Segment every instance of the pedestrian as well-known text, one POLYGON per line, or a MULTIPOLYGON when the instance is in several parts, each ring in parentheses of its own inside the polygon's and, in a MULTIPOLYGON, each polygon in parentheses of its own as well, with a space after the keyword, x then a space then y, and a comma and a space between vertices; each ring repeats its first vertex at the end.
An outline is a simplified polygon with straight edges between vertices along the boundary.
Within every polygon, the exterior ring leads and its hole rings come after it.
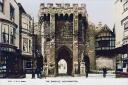
POLYGON ((44 75, 45 80, 46 78, 46 66, 43 71, 44 75))
POLYGON ((86 78, 88 77, 88 73, 90 72, 90 61, 87 53, 84 51, 83 56, 84 56, 83 60, 85 64, 85 68, 86 78))
POLYGON ((40 78, 44 77, 43 76, 43 68, 41 68, 40 73, 40 78))
POLYGON ((86 68, 86 79, 88 76, 88 70, 86 68))
POLYGON ((107 70, 105 66, 102 70, 103 70, 103 76, 105 79, 107 72, 107 70))
POLYGON ((36 70, 37 76, 37 78, 41 78, 41 70, 38 66, 36 70))
POLYGON ((39 69, 37 67, 36 70, 37 78, 39 78, 39 69))

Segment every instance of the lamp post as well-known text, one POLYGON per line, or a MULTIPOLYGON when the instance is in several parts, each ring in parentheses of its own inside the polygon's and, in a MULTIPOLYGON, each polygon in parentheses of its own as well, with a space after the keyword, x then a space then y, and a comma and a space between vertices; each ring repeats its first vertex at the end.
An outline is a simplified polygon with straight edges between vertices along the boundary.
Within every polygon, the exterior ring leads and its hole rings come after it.
POLYGON ((34 19, 33 17, 32 24, 32 78, 35 78, 35 72, 34 68, 35 64, 35 42, 34 29, 34 19))

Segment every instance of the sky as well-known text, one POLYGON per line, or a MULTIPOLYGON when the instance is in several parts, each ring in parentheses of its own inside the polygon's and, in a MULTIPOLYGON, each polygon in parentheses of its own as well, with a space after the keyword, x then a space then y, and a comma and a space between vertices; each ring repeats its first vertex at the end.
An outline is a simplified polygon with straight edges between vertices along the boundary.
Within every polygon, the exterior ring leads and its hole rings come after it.
POLYGON ((107 24, 108 25, 110 29, 112 29, 114 25, 114 1, 116 0, 16 0, 17 2, 22 4, 27 13, 29 14, 37 20, 38 18, 38 14, 40 3, 84 3, 86 4, 86 8, 89 16, 91 20, 91 22, 95 23, 93 24, 98 24, 98 22, 102 22, 104 26, 104 24, 107 24))

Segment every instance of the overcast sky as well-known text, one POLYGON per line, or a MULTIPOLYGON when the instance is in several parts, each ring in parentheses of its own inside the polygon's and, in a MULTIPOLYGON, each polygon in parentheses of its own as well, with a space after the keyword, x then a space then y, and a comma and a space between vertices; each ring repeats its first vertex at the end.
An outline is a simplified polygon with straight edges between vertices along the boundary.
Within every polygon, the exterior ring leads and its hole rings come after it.
POLYGON ((91 19, 92 22, 96 24, 101 21, 103 24, 107 24, 112 30, 114 23, 114 1, 116 0, 17 0, 17 2, 20 2, 23 6, 27 13, 28 13, 33 17, 36 19, 38 18, 38 12, 40 4, 41 3, 85 3, 87 8, 88 14, 91 19))

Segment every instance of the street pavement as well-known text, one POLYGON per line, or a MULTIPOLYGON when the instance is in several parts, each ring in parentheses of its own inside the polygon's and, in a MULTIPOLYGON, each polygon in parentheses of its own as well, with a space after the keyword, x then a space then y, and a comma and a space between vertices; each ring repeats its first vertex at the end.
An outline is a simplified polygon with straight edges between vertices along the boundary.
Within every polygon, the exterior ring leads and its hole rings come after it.
MULTIPOLYGON (((37 74, 35 77, 36 77, 35 79, 31 79, 32 75, 31 74, 27 74, 26 76, 27 77, 22 80, 17 79, 19 80, 8 80, 7 82, 8 84, 6 85, 19 85, 20 82, 20 85, 23 84, 21 85, 128 85, 127 83, 128 81, 128 79, 123 80, 119 79, 117 79, 115 78, 115 74, 107 74, 106 79, 105 77, 104 79, 102 74, 89 74, 87 79, 85 76, 81 76, 75 75, 75 77, 69 76, 65 76, 49 77, 44 78, 46 77, 44 77, 40 79, 41 78, 37 78, 37 74)), ((4 82, 6 81, 0 81, 0 84, 1 85, 5 85, 4 82), (1 82, 3 82, 3 84, 1 84, 1 82)))
MULTIPOLYGON (((35 83, 37 84, 38 82, 38 85, 127 85, 127 82, 128 80, 118 80, 115 76, 115 74, 107 74, 106 78, 103 78, 103 74, 89 74, 87 79, 85 76, 81 76, 75 75, 75 77, 69 76, 62 76, 52 77, 48 77, 44 78, 46 77, 41 78, 41 79, 36 77, 35 80, 39 80, 35 83)), ((24 78, 27 80, 27 79, 29 80, 28 78, 24 78)), ((30 76, 31 76, 32 75, 27 75, 30 76)), ((35 84, 33 83, 32 83, 33 85, 35 84)), ((32 77, 28 77, 30 78, 32 77)), ((32 80, 31 82, 33 82, 32 80)))
MULTIPOLYGON (((79 76, 75 75, 75 77, 69 76, 64 76, 50 77, 44 77, 40 79, 64 79, 66 79, 64 78, 73 79, 82 79, 87 77, 83 76, 79 76)), ((103 78, 103 74, 88 74, 88 78, 90 79, 94 78, 93 79, 97 78, 96 79, 100 78, 98 79, 103 78)), ((116 74, 108 74, 107 73, 106 78, 116 78, 115 75, 116 74)), ((25 79, 31 79, 32 74, 31 76, 31 74, 27 74, 25 79)), ((37 78, 37 74, 35 77, 35 79, 38 79, 40 78, 37 78)))

